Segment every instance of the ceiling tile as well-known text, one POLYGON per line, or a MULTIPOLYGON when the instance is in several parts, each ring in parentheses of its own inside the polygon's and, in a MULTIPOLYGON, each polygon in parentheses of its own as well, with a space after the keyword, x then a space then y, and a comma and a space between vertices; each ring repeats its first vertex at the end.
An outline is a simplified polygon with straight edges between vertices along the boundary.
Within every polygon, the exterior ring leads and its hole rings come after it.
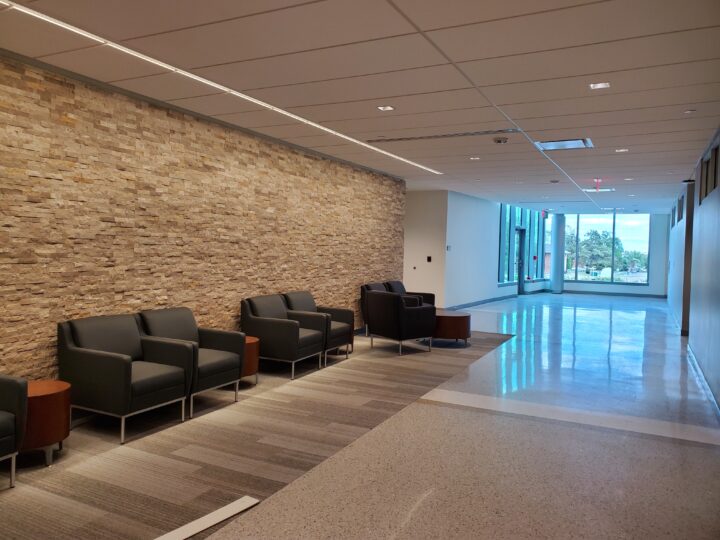
POLYGON ((424 93, 464 88, 469 86, 466 80, 450 65, 444 65, 396 72, 289 86, 257 90, 248 92, 252 96, 283 108, 379 98, 386 98, 417 93, 424 93))
POLYGON ((534 52, 520 55, 461 63, 460 66, 478 86, 486 86, 528 81, 533 81, 594 74, 703 60, 720 58, 720 27, 711 28, 668 34, 548 51, 534 52))
POLYGON ((97 41, 69 32, 56 26, 51 25, 39 19, 12 9, 8 9, 0 12, 0 48, 4 48, 28 57, 37 57, 70 50, 97 45, 97 41))
POLYGON ((303 3, 308 0, 203 0, 200 6, 197 0, 64 0, 60 3, 56 0, 38 0, 20 2, 36 10, 97 34, 102 37, 115 41, 165 32, 181 28, 192 27, 209 23, 277 9, 303 3))
POLYGON ((457 26, 480 22, 514 17, 534 13, 554 10, 577 5, 595 2, 597 0, 544 0, 541 4, 536 0, 444 0, 440 3, 436 0, 395 0, 395 4, 422 29, 426 30, 452 26, 457 26))
POLYGON ((268 13, 125 41, 125 45, 177 66, 185 68, 196 68, 219 64, 296 52, 410 33, 414 31, 413 27, 384 0, 325 0, 268 13))
POLYGON ((164 74, 113 82, 112 84, 121 88, 128 90, 159 100, 176 100, 182 98, 205 95, 209 95, 217 92, 214 88, 176 73, 167 73, 164 74))
POLYGON ((120 79, 140 77, 167 72, 166 70, 156 65, 124 53, 106 45, 101 45, 93 47, 41 57, 42 61, 67 70, 104 82, 120 79))
POLYGON ((385 72, 447 63, 443 56, 425 39, 418 34, 408 35, 299 53, 221 65, 194 70, 199 75, 239 90, 294 84, 385 72))
POLYGON ((691 2, 678 2, 674 0, 615 0, 595 3, 572 8, 434 31, 427 33, 453 61, 464 61, 570 47, 697 28, 706 26, 708 20, 717 20, 720 15, 720 3, 715 0, 695 0, 691 2), (648 15, 662 12, 662 17, 648 15))

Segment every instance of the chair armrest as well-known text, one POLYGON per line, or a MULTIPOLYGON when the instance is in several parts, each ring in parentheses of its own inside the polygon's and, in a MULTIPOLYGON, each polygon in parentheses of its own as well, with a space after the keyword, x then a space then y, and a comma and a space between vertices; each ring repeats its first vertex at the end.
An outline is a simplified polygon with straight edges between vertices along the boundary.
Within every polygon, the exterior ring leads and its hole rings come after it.
POLYGON ((404 294, 406 295, 402 295, 403 303, 405 307, 418 307, 422 305, 422 298, 416 295, 404 294))
POLYGON ((329 315, 325 313, 312 312, 306 311, 288 310, 287 313, 288 318, 299 322, 301 327, 322 332, 325 336, 329 323, 329 315))
POLYGON ((25 429, 27 411, 28 389, 28 385, 25 379, 3 375, 0 375, 0 410, 6 411, 15 415, 15 436, 16 450, 21 447, 25 429))
POLYGON ((75 405, 120 415, 128 413, 131 397, 131 386, 132 360, 130 356, 121 354, 71 346, 63 349, 59 356, 59 379, 71 383, 71 403, 75 405))
POLYGON ((286 359, 295 359, 299 341, 299 333, 300 323, 294 320, 274 318, 267 318, 251 316, 247 316, 241 320, 244 333, 260 338, 260 355, 264 357, 286 359))
POLYGON ((197 346, 194 342, 168 338, 153 336, 142 336, 141 341, 143 353, 143 360, 149 362, 173 366, 181 368, 185 371, 185 387, 188 391, 192 381, 193 373, 197 365, 197 346))
POLYGON ((354 311, 350 309, 341 308, 325 307, 318 307, 318 312, 329 314, 332 320, 339 322, 345 323, 351 325, 354 329, 354 324, 355 316, 354 311))
POLYGON ((226 351, 235 353, 239 355, 241 359, 244 357, 245 343, 245 333, 234 331, 228 331, 205 328, 198 328, 200 341, 199 346, 205 348, 226 351))
POLYGON ((435 305, 435 295, 434 293, 412 292, 407 292, 406 294, 415 296, 419 296, 422 300, 423 303, 426 303, 431 305, 435 305))

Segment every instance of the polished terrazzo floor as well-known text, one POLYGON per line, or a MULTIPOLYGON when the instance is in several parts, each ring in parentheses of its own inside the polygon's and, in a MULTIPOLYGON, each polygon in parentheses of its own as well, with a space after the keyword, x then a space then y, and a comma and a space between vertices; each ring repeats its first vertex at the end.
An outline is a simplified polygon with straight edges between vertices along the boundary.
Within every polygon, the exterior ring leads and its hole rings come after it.
POLYGON ((720 538, 720 418, 663 299, 541 294, 485 305, 473 310, 473 329, 517 335, 291 484, 216 533, 217 538, 720 538))

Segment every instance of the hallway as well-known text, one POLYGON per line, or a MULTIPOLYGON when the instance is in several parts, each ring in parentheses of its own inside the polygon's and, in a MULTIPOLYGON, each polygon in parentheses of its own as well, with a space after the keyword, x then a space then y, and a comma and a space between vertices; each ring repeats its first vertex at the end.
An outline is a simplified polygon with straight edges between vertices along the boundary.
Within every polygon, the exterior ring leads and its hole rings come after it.
POLYGON ((663 300, 581 295, 539 294, 481 306, 473 310, 473 330, 516 333, 511 339, 217 533, 216 538, 292 538, 299 530, 308 537, 467 538, 718 538, 720 529, 720 424, 715 406, 708 397, 663 300))

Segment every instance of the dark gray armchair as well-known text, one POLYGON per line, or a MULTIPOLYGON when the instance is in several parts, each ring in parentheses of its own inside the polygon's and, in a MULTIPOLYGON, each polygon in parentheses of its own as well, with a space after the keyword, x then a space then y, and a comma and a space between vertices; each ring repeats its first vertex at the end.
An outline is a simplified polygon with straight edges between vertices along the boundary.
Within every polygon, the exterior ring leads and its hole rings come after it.
POLYGON ((422 299, 422 303, 431 305, 435 306, 435 297, 434 293, 414 292, 410 292, 406 291, 405 287, 402 281, 396 281, 388 281, 384 283, 387 291, 399 294, 405 295, 418 296, 422 299))
POLYGON ((142 311, 138 315, 142 331, 148 335, 186 341, 192 344, 193 350, 193 367, 191 387, 189 397, 189 417, 193 417, 194 396, 201 392, 234 384, 236 402, 238 398, 238 385, 242 375, 245 344, 245 335, 241 332, 218 330, 198 327, 191 310, 183 307, 142 311))
POLYGON ((372 348, 374 336, 383 337, 398 341, 399 345, 399 354, 402 355, 402 342, 406 340, 426 338, 428 342, 428 350, 431 350, 432 338, 435 328, 436 310, 434 306, 420 303, 419 298, 412 296, 404 296, 395 293, 370 291, 367 295, 367 307, 369 314, 369 331, 372 348))
POLYGON ((181 401, 181 421, 185 419, 185 400, 191 385, 194 353, 192 343, 158 337, 142 336, 135 317, 131 315, 112 315, 85 318, 58 323, 58 338, 59 378, 71 384, 71 407, 121 418, 121 445, 125 440, 125 422, 126 418, 152 409, 181 401))
POLYGON ((11 459, 10 482, 10 487, 14 487, 15 483, 16 463, 16 458, 24 437, 26 422, 28 394, 27 383, 24 379, 4 375, 0 375, 0 461, 11 459))
POLYGON ((291 363, 291 379, 294 379, 295 363, 314 356, 318 356, 319 367, 321 367, 326 337, 329 315, 322 313, 291 310, 287 308, 284 298, 280 295, 267 295, 244 299, 241 304, 241 329, 248 335, 258 337, 260 341, 260 359, 291 363))
POLYGON ((311 293, 307 291, 296 291, 283 294, 285 301, 289 309, 299 311, 327 313, 330 317, 327 320, 325 351, 325 365, 327 365, 327 359, 328 351, 337 349, 345 345, 345 356, 347 358, 354 341, 354 313, 351 309, 317 306, 311 293))

